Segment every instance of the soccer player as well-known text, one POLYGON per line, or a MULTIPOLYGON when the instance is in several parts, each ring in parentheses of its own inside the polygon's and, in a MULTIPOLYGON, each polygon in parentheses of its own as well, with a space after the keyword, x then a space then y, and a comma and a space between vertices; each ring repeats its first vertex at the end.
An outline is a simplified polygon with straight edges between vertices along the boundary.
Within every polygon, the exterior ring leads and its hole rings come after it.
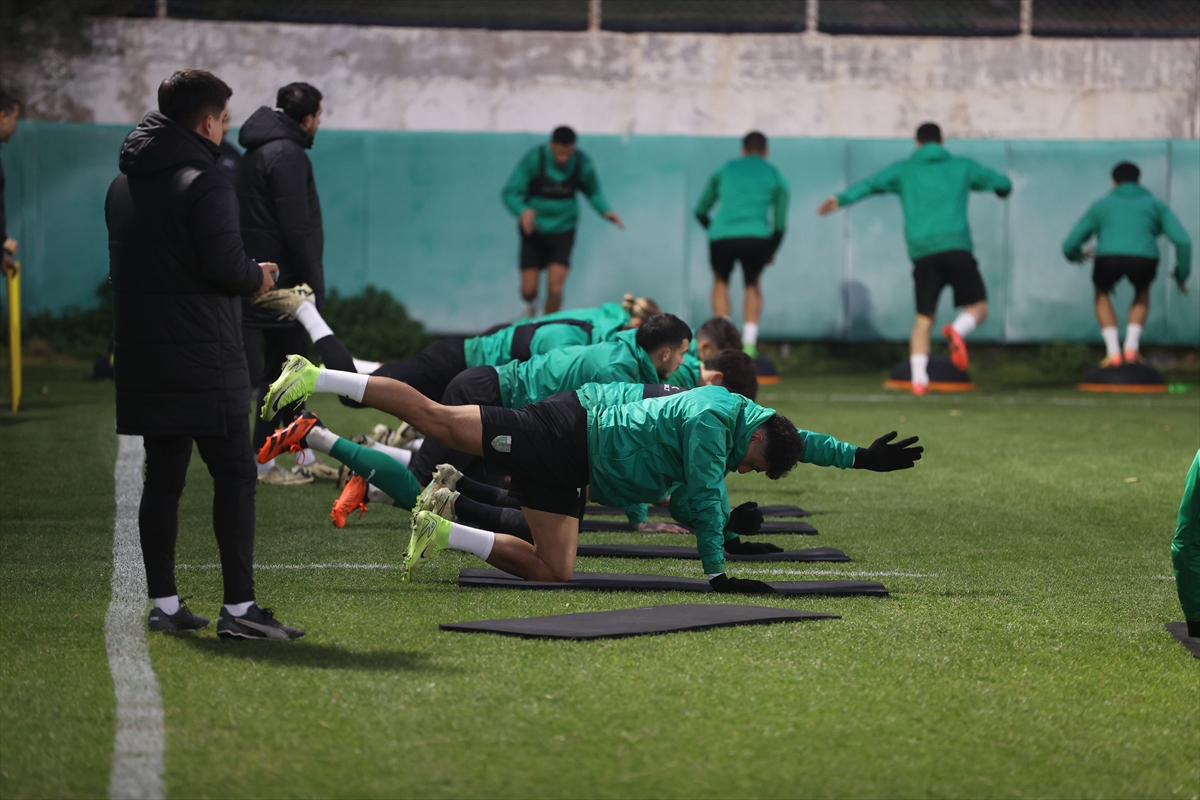
MULTIPOLYGON (((697 329, 678 369, 670 375, 667 381, 670 385, 685 388, 695 388, 709 381, 702 381, 702 365, 719 354, 731 349, 736 350, 742 347, 741 335, 731 321, 726 317, 713 317, 697 329)), ((750 386, 732 388, 722 381, 730 390, 744 395, 753 400, 757 393, 757 378, 755 378, 752 392, 750 386)))
POLYGON ((728 285, 735 262, 741 262, 745 290, 742 340, 747 354, 757 357, 757 338, 762 306, 762 296, 758 283, 762 270, 772 262, 785 233, 789 194, 788 184, 778 169, 766 161, 768 154, 767 138, 761 133, 753 130, 743 138, 740 158, 729 161, 711 176, 694 212, 697 219, 708 232, 711 266, 714 276, 711 300, 713 315, 728 318, 731 310, 728 285), (710 220, 709 211, 719 203, 715 219, 710 220))
POLYGON ((968 354, 964 338, 986 320, 988 308, 986 290, 973 253, 973 246, 967 215, 970 191, 991 191, 1003 199, 1012 191, 1010 179, 967 158, 952 156, 943 145, 941 129, 934 123, 924 123, 916 131, 917 148, 910 159, 896 163, 823 202, 817 212, 824 216, 874 194, 897 193, 904 211, 907 248, 914 265, 916 316, 910 339, 910 361, 913 393, 919 396, 927 393, 930 337, 940 293, 947 284, 954 288, 954 305, 962 309, 954 322, 942 327, 955 368, 967 370, 968 354))
POLYGON ((568 274, 578 215, 577 192, 582 192, 596 211, 622 230, 623 221, 610 207, 602 192, 591 160, 576 147, 577 136, 570 127, 560 126, 554 130, 548 144, 535 147, 521 159, 502 191, 502 199, 506 207, 518 218, 521 241, 519 264, 521 279, 521 295, 527 306, 526 317, 537 316, 537 299, 541 270, 547 270, 547 294, 544 311, 549 314, 561 308, 563 288, 568 274))
POLYGON ((1156 275, 1159 257, 1157 238, 1162 233, 1176 246, 1176 264, 1173 277, 1180 291, 1186 295, 1186 282, 1191 266, 1191 243, 1187 233, 1169 207, 1139 184, 1140 170, 1134 163, 1121 162, 1112 170, 1113 190, 1092 205, 1071 231, 1062 246, 1066 259, 1080 263, 1088 256, 1081 247, 1093 235, 1097 236, 1093 274, 1095 293, 1095 310, 1106 349, 1106 356, 1100 365, 1106 367, 1141 361, 1140 338, 1149 310, 1149 288, 1156 275), (1116 316, 1109 295, 1121 278, 1128 278, 1136 293, 1129 314, 1123 355, 1119 342, 1116 316))
POLYGON ((1185 618, 1189 637, 1200 637, 1200 496, 1197 492, 1197 483, 1200 478, 1200 450, 1198 450, 1185 480, 1185 487, 1178 514, 1176 531, 1171 548, 1172 560, 1175 572, 1177 592, 1185 618))

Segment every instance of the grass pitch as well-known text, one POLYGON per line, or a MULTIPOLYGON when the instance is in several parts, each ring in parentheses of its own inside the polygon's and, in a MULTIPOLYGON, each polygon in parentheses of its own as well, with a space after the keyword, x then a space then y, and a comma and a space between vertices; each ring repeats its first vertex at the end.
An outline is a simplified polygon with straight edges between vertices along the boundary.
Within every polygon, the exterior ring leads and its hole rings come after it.
MULTIPOLYGON (((438 622, 705 601, 695 595, 465 590, 452 579, 472 557, 445 553, 410 586, 398 581, 408 515, 379 506, 339 532, 327 520, 334 491, 327 485, 259 489, 257 558, 259 599, 309 635, 292 644, 225 643, 214 634, 149 638, 166 714, 168 796, 841 797, 1197 797, 1200 793, 1200 666, 1162 628, 1179 618, 1168 547, 1184 475, 1200 441, 1200 400, 1195 393, 1146 399, 1037 390, 923 398, 883 393, 877 376, 786 380, 760 397, 803 426, 862 444, 891 429, 921 436, 927 455, 914 471, 883 475, 801 466, 780 482, 736 474, 729 479, 732 501, 794 502, 813 511, 820 537, 770 537, 777 545, 841 547, 856 560, 848 564, 733 564, 736 575, 786 579, 842 575, 882 580, 892 598, 720 598, 720 602, 769 602, 843 615, 843 619, 585 643, 531 641, 437 631, 438 622)), ((97 796, 107 793, 115 717, 102 628, 110 593, 115 440, 111 385, 80 381, 78 368, 29 369, 23 411, 0 417, 0 788, 2 797, 97 796)), ((211 480, 196 456, 181 510, 178 582, 196 610, 215 618, 222 592, 210 522, 211 480)), ((319 398, 311 405, 339 433, 362 432, 384 417, 319 398)), ((585 559, 581 569, 699 574, 692 562, 585 559)), ((592 533, 585 541, 687 543, 683 536, 592 533)))

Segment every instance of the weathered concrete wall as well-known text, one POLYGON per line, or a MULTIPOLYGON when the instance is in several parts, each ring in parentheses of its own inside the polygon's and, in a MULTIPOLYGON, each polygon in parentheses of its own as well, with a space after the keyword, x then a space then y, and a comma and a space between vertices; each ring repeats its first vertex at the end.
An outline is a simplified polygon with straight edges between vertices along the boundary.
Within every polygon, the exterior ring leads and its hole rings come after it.
POLYGON ((173 70, 187 65, 213 70, 232 86, 235 125, 259 105, 272 102, 277 87, 293 80, 309 80, 326 94, 325 126, 344 129, 542 132, 564 122, 591 133, 739 135, 755 127, 777 136, 880 137, 909 136, 919 122, 937 119, 954 138, 1144 139, 1200 137, 1200 42, 1195 40, 977 39, 787 35, 559 33, 106 19, 88 23, 82 48, 7 48, 0 61, 4 79, 26 97, 31 115, 47 120, 132 123, 155 104, 156 84, 173 70))

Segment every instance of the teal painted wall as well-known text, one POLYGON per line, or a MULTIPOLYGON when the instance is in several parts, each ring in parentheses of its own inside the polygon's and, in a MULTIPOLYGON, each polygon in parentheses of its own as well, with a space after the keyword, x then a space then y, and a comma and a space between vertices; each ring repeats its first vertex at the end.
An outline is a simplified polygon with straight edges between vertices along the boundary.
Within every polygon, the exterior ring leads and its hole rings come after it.
MULTIPOLYGON (((542 139, 541 135, 322 131, 311 153, 325 218, 327 281, 349 295, 370 283, 389 290, 434 331, 472 331, 518 316, 516 223, 499 201, 500 189, 522 153, 542 139)), ((949 149, 1011 175, 1015 190, 1007 202, 990 195, 974 195, 970 212, 976 251, 992 301, 991 317, 974 338, 989 341, 1030 342, 1057 340, 1098 341, 1088 269, 1062 259, 1059 244, 1088 205, 1110 189, 1109 170, 1122 158, 1139 162, 1146 187, 1170 203, 1197 244, 1186 298, 1167 279, 1175 253, 1165 240, 1146 341, 1200 345, 1200 141, 1065 142, 953 140, 949 149)), ((786 242, 762 281, 767 301, 762 328, 766 337, 867 340, 906 339, 913 313, 911 266, 905 251, 899 203, 892 197, 873 198, 825 219, 814 214, 820 200, 911 152, 906 140, 775 139, 770 157, 792 184, 792 200, 786 242)), ((593 305, 630 291, 651 297, 697 324, 707 316, 710 279, 705 235, 689 214, 710 173, 738 150, 737 140, 670 136, 586 136, 581 144, 595 161, 605 193, 628 227, 622 233, 584 208, 567 289, 567 306, 593 305)), ((32 312, 90 305, 108 267, 103 202, 127 127, 25 122, 1 154, 8 175, 9 233, 20 240, 25 307, 32 312)), ((939 321, 953 319, 949 290, 939 306, 939 321)), ((1126 308, 1132 292, 1126 284, 1117 292, 1117 306, 1126 308)))

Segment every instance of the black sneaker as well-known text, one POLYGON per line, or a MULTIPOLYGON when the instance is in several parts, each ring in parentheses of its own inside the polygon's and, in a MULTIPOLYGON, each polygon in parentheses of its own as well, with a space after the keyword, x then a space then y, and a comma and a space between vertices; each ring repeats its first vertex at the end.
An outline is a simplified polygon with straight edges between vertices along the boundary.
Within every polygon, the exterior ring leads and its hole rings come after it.
POLYGON ((202 629, 208 626, 210 621, 208 618, 195 614, 188 609, 181 599, 179 610, 173 615, 169 615, 157 607, 152 608, 148 620, 148 627, 150 631, 159 632, 178 632, 202 629))
POLYGON ((264 609, 253 603, 244 616, 234 617, 223 606, 220 612, 217 630, 218 637, 229 639, 235 638, 261 640, 289 640, 304 637, 304 631, 284 625, 276 620, 271 609, 264 609))

